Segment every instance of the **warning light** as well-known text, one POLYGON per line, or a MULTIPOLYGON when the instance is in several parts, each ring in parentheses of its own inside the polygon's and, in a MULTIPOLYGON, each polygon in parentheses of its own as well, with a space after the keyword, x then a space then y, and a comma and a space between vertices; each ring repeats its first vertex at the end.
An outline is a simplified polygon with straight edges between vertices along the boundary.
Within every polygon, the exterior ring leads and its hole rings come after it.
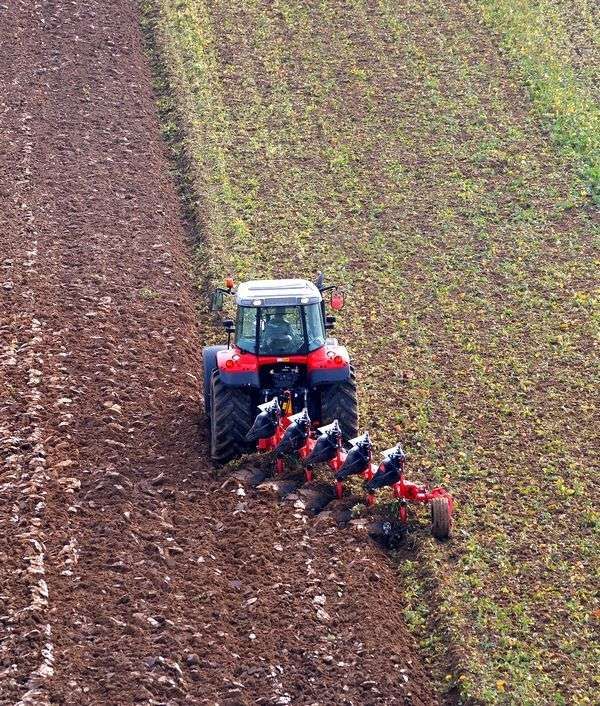
POLYGON ((331 308, 336 311, 338 311, 342 309, 344 305, 344 297, 342 293, 336 290, 332 293, 331 298, 331 308))

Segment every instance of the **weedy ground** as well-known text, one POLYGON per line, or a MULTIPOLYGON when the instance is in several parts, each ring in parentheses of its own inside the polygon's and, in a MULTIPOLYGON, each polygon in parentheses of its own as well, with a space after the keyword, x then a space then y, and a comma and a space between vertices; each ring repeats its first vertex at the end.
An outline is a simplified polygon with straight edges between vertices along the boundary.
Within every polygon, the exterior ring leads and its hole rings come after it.
POLYGON ((586 0, 542 0, 536 3, 529 0, 474 0, 488 25, 499 34, 502 46, 507 49, 529 91, 539 117, 563 152, 573 161, 585 182, 593 201, 600 206, 600 5, 586 0))
MULTIPOLYGON (((453 671, 440 678, 468 698, 491 704, 580 704, 593 702, 598 688, 598 564, 600 517, 594 497, 598 471, 600 299, 596 274, 600 263, 599 222, 592 201, 594 156, 561 142, 559 105, 551 112, 544 102, 555 78, 544 73, 536 42, 522 45, 523 33, 507 2, 447 3, 442 0, 331 0, 309 3, 292 1, 158 0, 148 8, 185 133, 184 159, 193 193, 191 204, 204 235, 197 259, 213 279, 232 271, 240 280, 251 277, 309 276, 318 269, 346 287, 347 301, 337 333, 349 345, 358 370, 362 420, 382 449, 402 439, 410 454, 410 476, 447 485, 459 501, 453 542, 445 546, 420 538, 420 562, 401 563, 407 598, 406 617, 435 661, 451 652, 453 671), (521 59, 508 62, 496 44, 500 42, 521 59), (531 100, 520 79, 530 84, 531 100)), ((582 56, 563 86, 585 116, 593 89, 593 60, 582 56)), ((568 39, 570 5, 556 1, 556 11, 568 39)), ((598 144, 597 122, 590 121, 590 145, 598 144)), ((521 1, 513 12, 537 12, 521 1)))

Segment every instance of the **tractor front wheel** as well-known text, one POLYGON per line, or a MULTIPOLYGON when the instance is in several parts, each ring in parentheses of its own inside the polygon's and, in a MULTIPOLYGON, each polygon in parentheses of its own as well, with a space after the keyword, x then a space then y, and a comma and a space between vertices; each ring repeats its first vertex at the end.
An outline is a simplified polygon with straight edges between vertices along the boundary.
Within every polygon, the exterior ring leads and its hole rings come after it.
POLYGON ((323 388, 321 394, 321 425, 331 424, 334 419, 338 420, 343 436, 346 441, 358 436, 358 411, 356 381, 354 370, 351 366, 349 380, 329 385, 323 388))
POLYGON ((434 537, 439 540, 443 540, 448 538, 450 534, 451 522, 451 517, 449 500, 445 497, 435 497, 431 502, 431 515, 432 525, 431 530, 434 537))
POLYGON ((215 370, 211 377, 211 386, 210 443, 211 458, 215 463, 222 464, 248 451, 250 446, 245 437, 253 423, 251 394, 242 388, 226 386, 221 382, 219 371, 215 370))

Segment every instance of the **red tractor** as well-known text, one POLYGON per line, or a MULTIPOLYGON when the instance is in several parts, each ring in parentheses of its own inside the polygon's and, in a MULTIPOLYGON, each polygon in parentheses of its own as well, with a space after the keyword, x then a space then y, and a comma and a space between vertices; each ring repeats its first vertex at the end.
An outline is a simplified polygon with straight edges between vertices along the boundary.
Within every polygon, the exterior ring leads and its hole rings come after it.
POLYGON ((348 440, 358 435, 358 416, 355 377, 347 349, 327 334, 335 324, 335 316, 327 314, 323 295, 329 291, 331 308, 338 311, 343 305, 343 297, 335 286, 323 286, 323 276, 319 275, 315 283, 298 279, 248 281, 234 288, 233 278, 226 278, 226 288, 218 288, 213 296, 213 311, 222 309, 225 295, 234 296, 237 307, 236 321, 227 318, 223 321, 228 337, 227 344, 203 348, 204 391, 205 411, 210 427, 210 451, 213 462, 223 463, 255 447, 245 439, 255 419, 257 406, 277 397, 286 416, 306 410, 316 426, 325 425, 338 420, 344 439, 348 440))

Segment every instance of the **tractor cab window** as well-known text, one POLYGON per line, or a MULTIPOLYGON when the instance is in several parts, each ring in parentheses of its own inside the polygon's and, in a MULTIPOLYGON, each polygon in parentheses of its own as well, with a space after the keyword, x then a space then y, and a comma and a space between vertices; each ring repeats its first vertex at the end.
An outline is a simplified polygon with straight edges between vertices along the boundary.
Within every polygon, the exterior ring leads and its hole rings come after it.
POLYGON ((261 307, 259 318, 259 355, 284 355, 304 353, 306 349, 301 311, 301 307, 292 306, 290 307, 261 307))
POLYGON ((306 306, 238 307, 236 330, 236 344, 243 350, 261 355, 285 355, 304 354, 325 345, 325 333, 320 304, 311 304, 306 306))
POLYGON ((256 353, 256 333, 257 323, 256 319, 257 313, 257 308, 253 307, 239 307, 237 311, 236 332, 235 340, 237 345, 243 350, 252 353, 256 353))
POLYGON ((321 304, 314 303, 303 307, 305 315, 308 351, 313 351, 323 346, 326 339, 321 304))

